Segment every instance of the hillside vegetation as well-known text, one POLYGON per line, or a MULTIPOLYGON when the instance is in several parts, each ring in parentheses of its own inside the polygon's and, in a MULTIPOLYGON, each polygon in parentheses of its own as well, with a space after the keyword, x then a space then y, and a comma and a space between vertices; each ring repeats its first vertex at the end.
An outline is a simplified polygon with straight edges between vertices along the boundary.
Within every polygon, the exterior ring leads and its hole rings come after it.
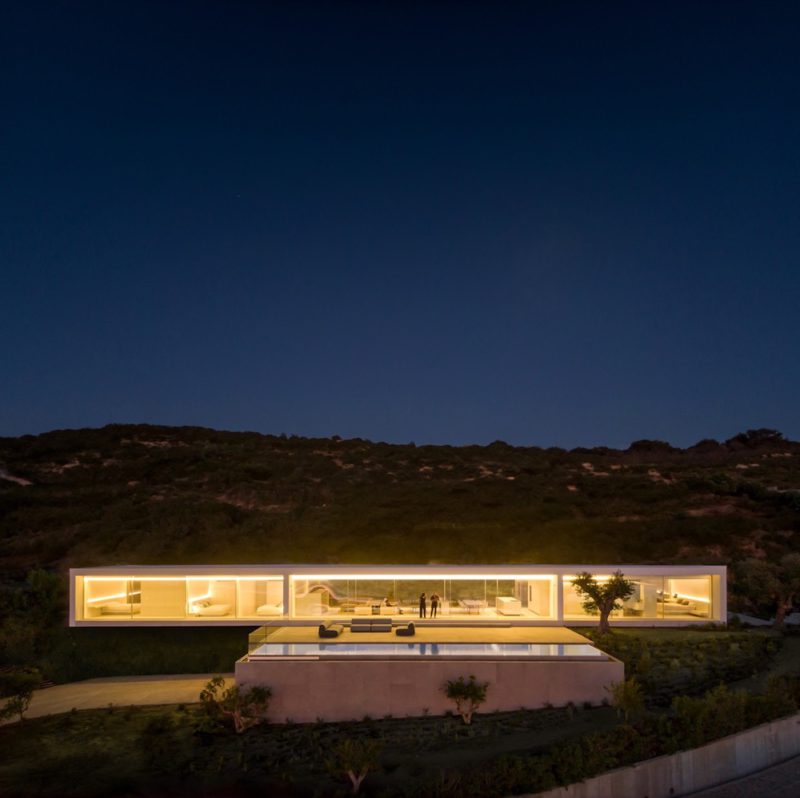
POLYGON ((773 556, 800 548, 800 445, 771 430, 748 431, 721 443, 709 439, 682 451, 659 441, 638 441, 625 450, 513 447, 503 443, 466 447, 393 445, 362 440, 316 439, 145 425, 113 425, 98 429, 67 430, 0 440, 0 569, 7 580, 31 569, 121 563, 349 562, 353 563, 512 562, 729 562, 749 556, 773 556))

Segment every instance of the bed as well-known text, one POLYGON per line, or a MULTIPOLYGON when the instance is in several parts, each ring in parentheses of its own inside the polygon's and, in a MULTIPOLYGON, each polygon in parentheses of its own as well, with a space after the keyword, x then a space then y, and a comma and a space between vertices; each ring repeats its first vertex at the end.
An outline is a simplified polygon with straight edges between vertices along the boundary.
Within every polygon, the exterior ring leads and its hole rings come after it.
POLYGON ((215 603, 204 600, 195 602, 190 605, 190 614, 203 617, 220 617, 229 615, 231 611, 231 605, 226 603, 215 603))

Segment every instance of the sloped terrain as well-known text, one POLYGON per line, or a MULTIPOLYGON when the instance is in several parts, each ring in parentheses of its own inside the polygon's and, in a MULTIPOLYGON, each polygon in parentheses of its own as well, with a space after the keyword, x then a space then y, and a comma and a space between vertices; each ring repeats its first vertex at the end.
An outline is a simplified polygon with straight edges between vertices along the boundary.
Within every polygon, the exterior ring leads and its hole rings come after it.
POLYGON ((800 445, 771 430, 749 431, 722 443, 708 440, 682 451, 659 441, 637 441, 626 450, 513 447, 503 443, 467 447, 392 445, 361 440, 317 439, 145 425, 113 425, 98 429, 67 430, 0 440, 0 569, 7 579, 32 568, 121 563, 218 562, 486 562, 729 562, 752 555, 771 557, 797 548, 800 514, 800 445))

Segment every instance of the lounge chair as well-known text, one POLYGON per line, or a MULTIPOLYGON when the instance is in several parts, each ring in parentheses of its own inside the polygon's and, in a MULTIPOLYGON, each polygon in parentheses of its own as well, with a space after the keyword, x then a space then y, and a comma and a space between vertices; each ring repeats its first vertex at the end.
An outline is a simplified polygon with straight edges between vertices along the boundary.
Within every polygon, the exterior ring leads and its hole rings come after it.
POLYGON ((415 625, 412 621, 407 624, 398 626, 395 631, 396 636, 410 637, 415 635, 415 625))
POLYGON ((343 632, 344 628, 343 624, 329 623, 327 624, 320 624, 318 628, 318 636, 321 638, 336 638, 343 632))

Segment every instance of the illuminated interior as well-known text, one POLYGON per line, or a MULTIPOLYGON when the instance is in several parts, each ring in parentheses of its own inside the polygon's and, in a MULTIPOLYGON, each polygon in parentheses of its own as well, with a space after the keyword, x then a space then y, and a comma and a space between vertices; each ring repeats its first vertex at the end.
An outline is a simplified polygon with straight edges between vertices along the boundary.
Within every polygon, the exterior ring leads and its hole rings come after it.
POLYGON ((283 615, 283 576, 214 575, 210 576, 149 576, 144 572, 140 575, 126 575, 123 579, 107 576, 89 576, 77 577, 81 582, 82 603, 76 609, 76 616, 83 620, 101 621, 192 621, 205 622, 209 619, 251 619, 256 620, 283 615))
POLYGON ((433 615, 433 596, 438 597, 436 615, 441 618, 520 618, 550 620, 556 619, 557 576, 553 574, 505 575, 483 576, 433 573, 429 574, 393 574, 374 577, 368 575, 346 574, 333 578, 329 575, 299 574, 290 578, 294 617, 351 616, 376 615, 420 617, 420 595, 425 594, 426 617, 433 615))
MULTIPOLYGON (((611 619, 620 621, 641 619, 695 621, 699 619, 709 620, 715 617, 713 602, 714 592, 714 575, 687 576, 649 575, 640 575, 626 572, 625 577, 634 583, 634 593, 623 602, 620 610, 612 612, 611 619)), ((563 580, 564 620, 584 620, 598 615, 585 612, 583 606, 583 600, 573 586, 571 576, 565 576, 563 580)), ((611 574, 596 574, 595 579, 600 582, 609 578, 611 574)))
MULTIPOLYGON (((583 566, 326 566, 150 566, 73 569, 71 573, 71 624, 88 625, 140 623, 159 625, 268 624, 274 621, 314 622, 368 616, 388 616, 399 622, 420 619, 420 594, 426 594, 426 622, 494 622, 509 624, 545 624, 593 622, 598 616, 587 613, 571 582, 583 566), (434 596, 438 605, 433 619, 434 596)), ((721 566, 619 566, 634 585, 634 593, 611 618, 617 623, 686 623, 725 620, 725 568, 721 566)), ((593 573, 598 580, 608 579, 618 566, 600 566, 593 573)))

